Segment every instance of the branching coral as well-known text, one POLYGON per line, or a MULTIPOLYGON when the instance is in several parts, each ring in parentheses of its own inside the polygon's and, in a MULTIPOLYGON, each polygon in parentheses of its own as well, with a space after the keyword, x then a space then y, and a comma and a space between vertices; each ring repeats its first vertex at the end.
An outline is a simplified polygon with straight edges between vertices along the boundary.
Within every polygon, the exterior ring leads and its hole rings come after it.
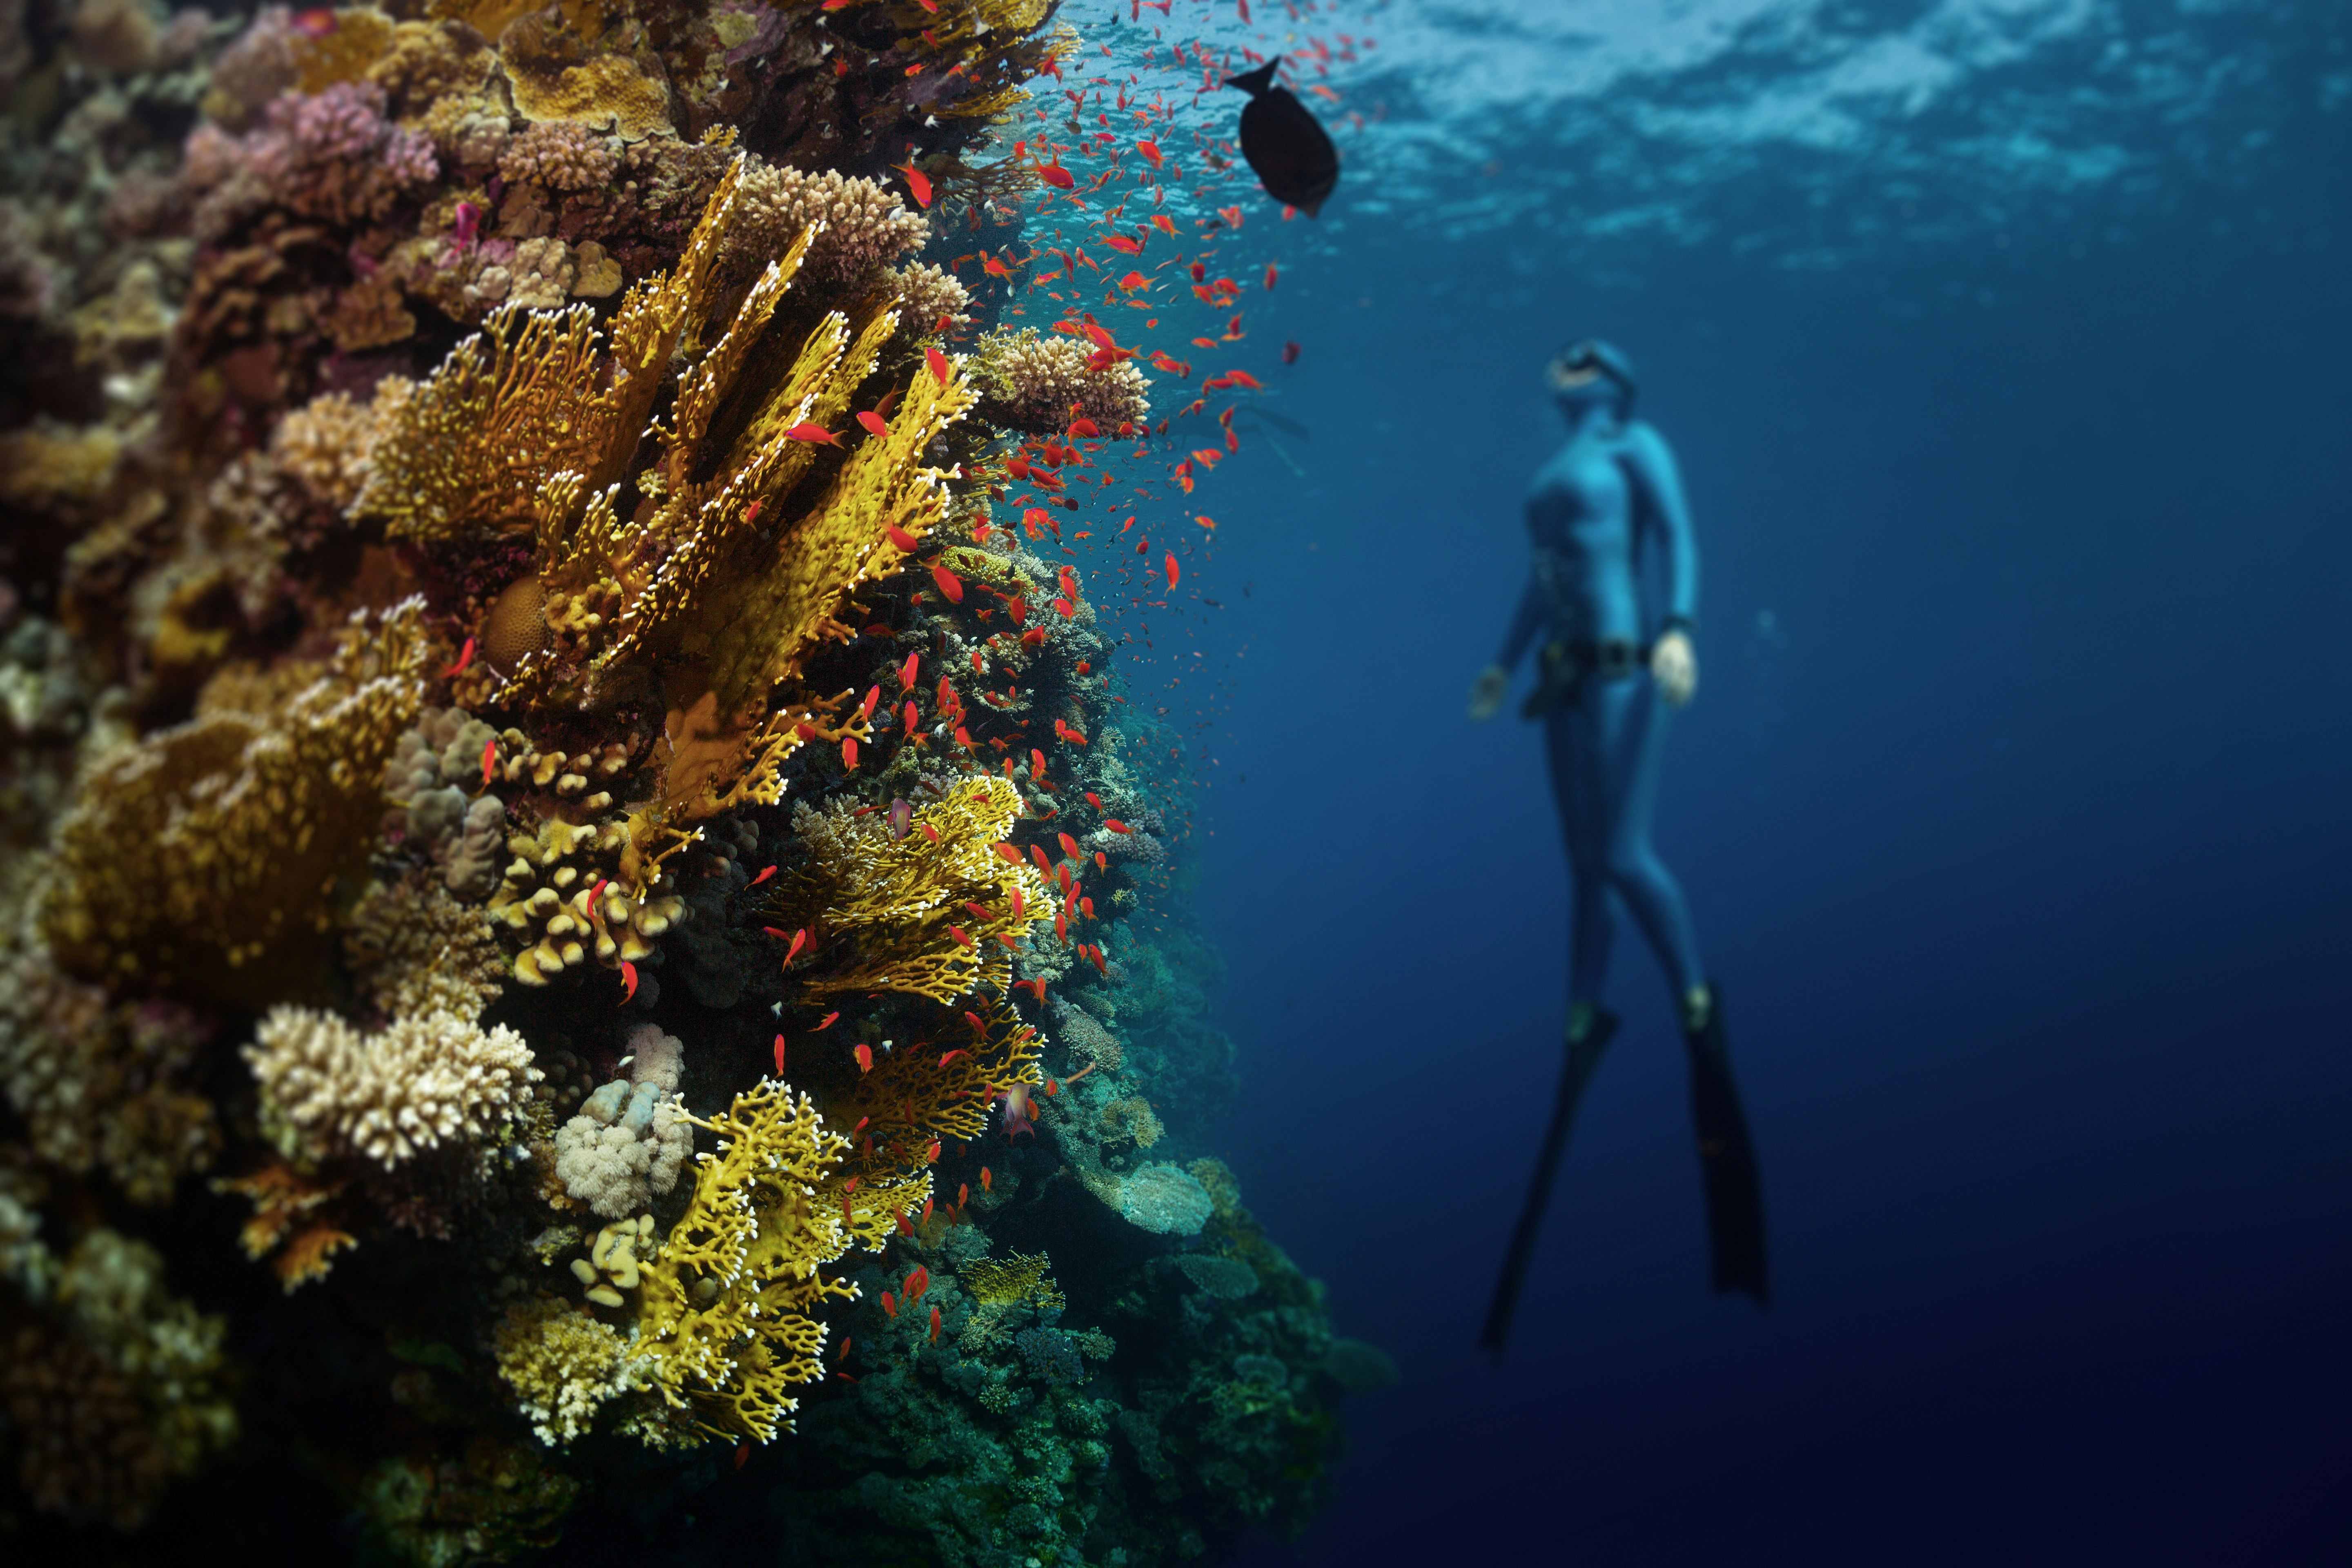
POLYGON ((391 1017, 439 1012, 471 1019, 501 993, 506 963, 488 917, 476 905, 460 902, 436 880, 409 879, 390 886, 373 886, 352 910, 342 945, 362 994, 376 1010, 391 1017))
POLYGON ((284 1118, 312 1156, 359 1154, 387 1169, 447 1142, 480 1138, 520 1108, 540 1074, 520 1035, 502 1025, 485 1032, 467 1019, 444 1013, 400 1017, 377 1035, 365 1036, 335 1015, 281 1005, 264 1017, 245 1056, 262 1089, 266 1110, 284 1118))
POLYGON ((145 1245, 102 1227, 85 1235, 58 1269, 48 1319, 19 1329, 0 1365, 0 1401, 16 1432, 21 1480, 37 1507, 129 1530, 142 1522, 172 1477, 193 1471, 207 1454, 235 1440, 236 1415, 220 1385, 226 1324, 168 1292, 160 1255, 145 1245))
POLYGON ((741 216, 727 235, 730 261, 750 260, 752 269, 787 252, 811 225, 819 228, 801 264, 815 281, 851 284, 926 244, 930 227, 922 216, 906 210, 897 195, 870 181, 827 170, 810 174, 793 168, 760 167, 748 170, 741 181, 741 216))
POLYGON ((1041 1307, 1060 1308, 1066 1303, 1047 1271, 1050 1260, 1044 1255, 1030 1256, 1015 1253, 1003 1258, 981 1258, 965 1264, 959 1273, 976 1301, 989 1306, 1031 1300, 1041 1307))
POLYGON ((581 190, 599 187, 611 178, 615 164, 605 142, 574 121, 550 121, 532 125, 509 142, 498 162, 500 174, 508 182, 532 182, 556 190, 581 190))
POLYGON ((405 404, 398 426, 379 442, 357 511, 383 518, 393 538, 475 549, 505 534, 534 541, 534 570, 512 589, 545 630, 523 647, 495 694, 505 704, 585 698, 606 674, 649 665, 664 672, 669 746, 660 796, 668 821, 689 822, 747 800, 773 802, 782 762, 805 740, 856 732, 825 725, 813 707, 770 708, 821 642, 847 634, 836 614, 858 584, 894 569, 944 510, 943 475, 921 463, 934 438, 970 406, 972 395, 946 359, 915 372, 883 434, 862 437, 827 475, 809 432, 846 425, 852 396, 874 374, 897 317, 880 309, 856 326, 840 311, 824 315, 791 357, 772 353, 764 335, 815 236, 809 230, 752 287, 724 334, 704 350, 699 340, 720 247, 739 211, 741 161, 722 181, 677 269, 631 289, 604 340, 585 307, 553 315, 499 310, 405 404), (672 416, 653 426, 656 464, 632 476, 632 461, 678 351, 703 351, 677 384, 672 416), (653 504, 622 510, 625 481, 653 504))
POLYGON ((148 983, 198 995, 265 1002, 315 987, 336 879, 362 866, 381 805, 381 775, 396 739, 422 705, 428 658, 420 602, 410 601, 380 617, 356 616, 338 655, 276 715, 215 711, 100 758, 58 835, 58 868, 42 912, 43 930, 62 965, 90 978, 148 983))
POLYGON ((698 1155, 695 1194, 687 1214, 671 1228, 656 1260, 645 1265, 639 1342, 657 1362, 659 1384, 671 1405, 691 1410, 698 1428, 712 1436, 772 1438, 798 1404, 786 1388, 822 1378, 823 1327, 809 1314, 825 1300, 856 1300, 856 1288, 821 1272, 854 1243, 843 1204, 828 1201, 834 1172, 848 1148, 848 1140, 825 1130, 814 1101, 772 1080, 764 1080, 709 1121, 696 1122, 719 1135, 718 1151, 698 1155))
POLYGON ((209 1022, 183 1005, 117 1001, 100 988, 57 973, 37 937, 23 939, 0 964, 0 1087, 42 1159, 73 1173, 102 1169, 135 1203, 157 1205, 170 1201, 177 1178, 208 1165, 220 1142, 214 1107, 199 1090, 205 1049, 213 1034, 209 1022))
POLYGON ((958 784, 940 800, 916 813, 904 835, 894 838, 883 820, 796 808, 794 828, 811 851, 811 863, 782 887, 772 907, 780 924, 845 938, 843 952, 830 955, 803 983, 813 995, 885 990, 923 995, 946 1005, 984 986, 1005 991, 1011 981, 1012 952, 1033 925, 1051 921, 1053 908, 1047 883, 1029 862, 999 851, 1024 808, 1019 790, 1010 780, 984 774, 958 784))
POLYGON ((654 1363, 632 1352, 629 1340, 612 1327, 563 1302, 546 1297, 510 1305, 493 1333, 499 1374, 517 1394, 520 1409, 541 1441, 554 1447, 568 1444, 588 1430, 599 1409, 610 1400, 651 1383, 654 1363))
POLYGON ((247 1197, 255 1211, 240 1231, 240 1246, 251 1261, 270 1258, 272 1268, 289 1294, 303 1284, 327 1277, 334 1255, 357 1245, 356 1237, 342 1230, 331 1207, 348 1184, 343 1179, 305 1173, 280 1158, 247 1177, 219 1180, 216 1188, 247 1197))
POLYGON ((1088 350, 1071 338, 1041 336, 1034 328, 1024 328, 1015 332, 992 332, 982 339, 975 357, 975 374, 983 390, 978 411, 980 417, 1006 428, 1035 436, 1065 432, 1077 418, 1086 418, 1108 434, 1142 423, 1149 416, 1149 381, 1130 361, 1123 360, 1097 367, 1088 350))

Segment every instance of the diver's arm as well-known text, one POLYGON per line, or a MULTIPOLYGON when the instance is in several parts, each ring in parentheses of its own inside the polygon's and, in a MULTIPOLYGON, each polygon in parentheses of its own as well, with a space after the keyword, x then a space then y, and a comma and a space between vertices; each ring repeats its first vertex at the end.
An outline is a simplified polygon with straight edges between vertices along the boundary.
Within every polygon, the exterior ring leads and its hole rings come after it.
POLYGON ((1538 583, 1531 578, 1509 628, 1497 661, 1484 668, 1475 681, 1467 701, 1466 716, 1474 721, 1486 721, 1499 710, 1507 691, 1510 670, 1515 667, 1543 621, 1546 605, 1538 583))
POLYGON ((1692 641, 1696 609, 1699 573, 1696 538, 1676 464, 1664 438, 1650 425, 1637 422, 1627 430, 1624 448, 1628 468, 1635 481, 1638 526, 1655 530, 1666 555, 1667 615, 1651 654, 1651 671, 1669 706, 1682 706, 1695 694, 1698 670, 1692 641))

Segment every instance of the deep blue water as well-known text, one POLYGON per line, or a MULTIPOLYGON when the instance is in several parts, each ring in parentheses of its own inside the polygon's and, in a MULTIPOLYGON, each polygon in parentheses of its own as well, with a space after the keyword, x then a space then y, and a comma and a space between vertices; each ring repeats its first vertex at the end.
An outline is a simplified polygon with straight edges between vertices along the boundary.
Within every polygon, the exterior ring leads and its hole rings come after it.
POLYGON ((2230 175, 2189 180, 2126 214, 2069 212, 1795 272, 1732 240, 1628 239, 1597 259, 1543 223, 1448 240, 1403 210, 1348 215, 1254 317, 1254 332, 1305 347, 1267 405, 1308 426, 1296 478, 1256 445, 1217 475, 1213 647, 1236 683, 1202 810, 1201 910, 1232 968, 1219 1014, 1241 1042, 1247 1096, 1227 1142, 1255 1212, 1329 1290, 1342 1328, 1391 1350, 1404 1384, 1355 1403, 1336 1507, 1303 1542, 1255 1548, 1258 1563, 2317 1563, 2352 1562, 2352 130, 2336 112, 2230 175), (1628 927, 1611 994, 1628 1024, 1583 1109, 1507 1363, 1492 1370, 1472 1346, 1549 1100, 1565 979, 1566 879, 1533 728, 1461 717, 1524 578, 1523 487, 1559 433, 1537 379, 1549 348, 1591 332, 1625 346, 1689 482, 1705 561, 1699 700, 1676 721, 1659 811, 1661 848, 1693 896, 1763 1160, 1776 1279, 1770 1310, 1710 1296, 1681 1059, 1656 965, 1628 927))

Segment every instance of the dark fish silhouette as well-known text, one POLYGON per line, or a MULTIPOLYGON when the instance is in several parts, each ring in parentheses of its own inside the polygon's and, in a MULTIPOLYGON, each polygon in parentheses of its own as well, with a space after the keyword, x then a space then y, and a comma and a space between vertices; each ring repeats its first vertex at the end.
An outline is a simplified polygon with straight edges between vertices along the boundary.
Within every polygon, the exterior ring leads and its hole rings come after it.
POLYGON ((1247 91, 1252 97, 1240 116, 1240 140, 1244 155, 1271 196, 1314 216, 1336 186, 1339 171, 1336 147, 1313 114, 1287 89, 1273 82, 1282 57, 1277 56, 1255 70, 1230 79, 1225 85, 1247 91))

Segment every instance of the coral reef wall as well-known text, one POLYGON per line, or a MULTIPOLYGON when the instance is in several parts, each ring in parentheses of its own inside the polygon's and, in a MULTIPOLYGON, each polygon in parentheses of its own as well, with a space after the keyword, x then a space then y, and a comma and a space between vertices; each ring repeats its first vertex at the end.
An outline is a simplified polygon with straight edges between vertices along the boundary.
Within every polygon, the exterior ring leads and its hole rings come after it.
POLYGON ((1000 328, 937 255, 934 231, 998 231, 1036 166, 994 145, 1029 81, 1072 49, 1045 0, 446 1, 223 16, 139 0, 7 0, 0 41, 0 1542, 161 1560, 198 1537, 246 1558, 491 1563, 559 1547, 572 1561, 753 1548, 797 1563, 1143 1564, 1197 1560, 1308 1519, 1339 1437, 1339 1402, 1390 1375, 1377 1350, 1335 1337, 1320 1292, 1255 1226, 1210 1140, 1236 1080, 1203 995, 1215 969, 1170 886, 1178 804, 1149 763, 1164 746, 1117 691, 1116 648, 1056 533, 991 521, 1007 489, 1146 427, 1151 384, 1123 354, 1000 328))

